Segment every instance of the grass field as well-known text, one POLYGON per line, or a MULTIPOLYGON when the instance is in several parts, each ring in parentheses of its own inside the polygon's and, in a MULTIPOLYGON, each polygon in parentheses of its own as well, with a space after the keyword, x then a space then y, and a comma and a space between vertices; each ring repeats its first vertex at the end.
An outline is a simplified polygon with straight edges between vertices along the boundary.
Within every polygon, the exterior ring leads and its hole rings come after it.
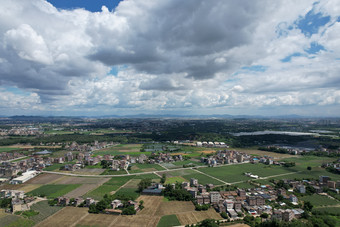
POLYGON ((170 184, 174 183, 179 182, 179 183, 187 181, 185 178, 178 176, 174 176, 176 177, 171 177, 167 178, 165 184, 170 184))
POLYGON ((300 199, 303 201, 309 201, 313 206, 317 207, 321 206, 334 205, 339 205, 339 202, 337 200, 331 199, 326 196, 318 195, 312 195, 310 196, 305 196, 300 199))
POLYGON ((126 188, 124 187, 122 188, 117 191, 116 191, 115 195, 118 199, 121 196, 128 196, 133 198, 133 200, 137 199, 138 198, 140 194, 137 192, 137 188, 126 188))
POLYGON ((119 175, 126 174, 128 173, 124 170, 115 171, 110 169, 106 169, 105 171, 100 174, 101 175, 119 175))
POLYGON ((294 155, 284 154, 271 152, 258 150, 257 147, 253 147, 249 148, 232 148, 232 150, 236 150, 237 151, 246 153, 250 155, 259 156, 264 156, 266 155, 274 158, 275 159, 279 160, 285 158, 295 157, 294 155))
POLYGON ((34 216, 30 217, 30 219, 37 223, 42 221, 46 219, 48 217, 52 215, 58 211, 62 209, 62 207, 56 206, 49 206, 47 201, 41 201, 31 206, 31 209, 39 212, 39 214, 34 216))
POLYGON ((10 152, 19 150, 22 148, 14 147, 0 147, 0 153, 3 152, 10 152))
POLYGON ((75 189, 81 185, 79 184, 71 184, 69 185, 44 185, 28 193, 29 195, 38 196, 45 196, 49 198, 55 198, 61 196, 62 196, 75 189))
POLYGON ((26 218, 20 217, 16 215, 7 215, 5 216, 0 218, 0 226, 13 227, 21 227, 25 226, 26 227, 30 227, 35 225, 35 222, 26 218))
POLYGON ((157 164, 137 164, 137 163, 132 165, 131 170, 129 170, 130 173, 134 173, 147 172, 163 170, 165 170, 166 169, 157 164))
POLYGON ((199 184, 203 184, 203 185, 211 183, 210 184, 218 185, 223 184, 224 184, 224 183, 215 179, 211 178, 210 177, 203 174, 201 174, 195 171, 194 170, 192 174, 185 175, 182 177, 188 180, 186 181, 190 181, 191 178, 194 178, 198 180, 199 184))
POLYGON ((173 214, 174 215, 168 215, 161 217, 161 218, 157 226, 158 227, 164 227, 179 226, 181 224, 177 218, 177 216, 173 214))
POLYGON ((59 168, 66 165, 64 164, 54 164, 50 166, 44 168, 44 171, 53 171, 61 169, 59 168))
POLYGON ((192 164, 196 166, 204 166, 205 164, 198 161, 199 160, 193 159, 195 160, 189 160, 174 162, 173 164, 180 167, 183 167, 183 165, 187 165, 192 164))
MULTIPOLYGON (((102 149, 94 152, 94 154, 95 156, 100 155, 104 155, 108 154, 113 155, 119 155, 128 154, 134 156, 136 156, 142 154, 142 152, 140 152, 141 147, 142 149, 142 144, 120 144, 112 147, 102 149)), ((152 153, 150 152, 143 152, 144 154, 149 155, 152 153)))
POLYGON ((322 207, 318 208, 313 208, 313 211, 315 211, 327 214, 338 216, 340 216, 340 207, 322 207))

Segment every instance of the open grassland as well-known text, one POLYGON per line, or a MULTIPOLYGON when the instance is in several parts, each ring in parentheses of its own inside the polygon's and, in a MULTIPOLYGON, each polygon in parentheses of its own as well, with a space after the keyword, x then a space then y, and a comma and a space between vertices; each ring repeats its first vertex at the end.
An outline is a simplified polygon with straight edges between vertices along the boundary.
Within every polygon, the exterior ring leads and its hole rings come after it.
POLYGON ((37 223, 42 221, 46 219, 48 217, 52 215, 62 209, 62 207, 56 206, 49 206, 47 201, 41 201, 31 206, 31 209, 39 212, 39 214, 34 216, 30 217, 30 219, 37 223))
POLYGON ((177 217, 181 224, 184 225, 190 225, 190 224, 199 222, 206 219, 213 219, 218 220, 222 219, 221 217, 214 209, 210 208, 209 210, 205 211, 194 211, 177 214, 177 217))
POLYGON ((61 210, 43 221, 36 225, 38 227, 59 227, 72 226, 73 224, 77 224, 80 220, 88 215, 88 208, 67 207, 66 207, 61 210))
POLYGON ((177 216, 175 215, 168 215, 161 217, 161 218, 157 226, 158 227, 166 227, 177 226, 181 225, 181 224, 177 218, 177 216))
POLYGON ((79 184, 71 184, 69 185, 44 185, 28 193, 28 195, 39 196, 45 196, 49 198, 55 198, 61 196, 62 196, 79 187, 81 185, 79 184))
POLYGON ((334 199, 330 199, 329 197, 321 195, 313 195, 309 196, 305 196, 301 198, 301 200, 306 202, 309 201, 313 206, 318 207, 323 206, 336 205, 340 205, 338 201, 334 199))

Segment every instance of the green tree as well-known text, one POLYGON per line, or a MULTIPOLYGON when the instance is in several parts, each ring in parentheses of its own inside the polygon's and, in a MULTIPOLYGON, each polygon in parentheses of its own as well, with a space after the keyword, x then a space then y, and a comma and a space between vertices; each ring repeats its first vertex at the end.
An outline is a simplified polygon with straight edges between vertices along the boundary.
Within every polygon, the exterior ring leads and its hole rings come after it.
POLYGON ((166 181, 166 174, 163 174, 161 179, 160 182, 162 184, 164 184, 166 181))
POLYGON ((134 206, 129 206, 127 207, 122 210, 122 214, 125 215, 132 215, 136 214, 136 209, 135 211, 134 206))
POLYGON ((142 191, 148 187, 152 184, 152 180, 149 178, 144 178, 146 179, 142 179, 139 183, 138 186, 138 190, 141 192, 142 191))

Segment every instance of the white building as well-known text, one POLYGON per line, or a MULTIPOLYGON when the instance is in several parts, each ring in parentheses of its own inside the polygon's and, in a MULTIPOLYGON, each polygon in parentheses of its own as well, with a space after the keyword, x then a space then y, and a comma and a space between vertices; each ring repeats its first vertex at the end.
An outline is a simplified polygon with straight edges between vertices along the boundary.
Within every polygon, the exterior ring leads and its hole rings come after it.
POLYGON ((29 180, 33 178, 37 175, 39 174, 39 172, 34 170, 29 170, 31 171, 24 172, 22 175, 22 176, 15 178, 10 181, 11 184, 20 184, 24 183, 29 180))
POLYGON ((211 193, 210 191, 210 199, 211 203, 218 203, 221 198, 221 197, 220 193, 216 191, 212 191, 211 193))

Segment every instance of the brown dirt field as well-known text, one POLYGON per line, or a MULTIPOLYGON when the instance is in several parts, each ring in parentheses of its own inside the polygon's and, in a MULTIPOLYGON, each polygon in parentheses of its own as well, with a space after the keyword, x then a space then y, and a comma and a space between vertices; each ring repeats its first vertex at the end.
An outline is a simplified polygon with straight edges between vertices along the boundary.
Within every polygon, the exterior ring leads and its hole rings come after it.
POLYGON ((207 154, 216 153, 216 151, 214 150, 205 150, 203 151, 199 151, 202 153, 207 154))
POLYGON ((80 170, 76 170, 71 173, 77 174, 90 175, 99 175, 105 171, 105 169, 78 169, 80 170))
POLYGON ((43 185, 41 184, 24 184, 22 185, 24 186, 19 189, 23 191, 26 193, 27 193, 43 185))
POLYGON ((59 180, 54 182, 56 184, 102 184, 109 180, 111 178, 98 178, 84 177, 80 177, 66 176, 59 180))
POLYGON ((20 188, 21 188, 25 185, 19 184, 15 185, 11 184, 2 184, 4 185, 0 185, 0 189, 4 189, 15 190, 20 190, 20 188))
POLYGON ((111 223, 115 222, 115 221, 119 216, 114 215, 98 214, 88 214, 88 215, 77 223, 77 225, 86 226, 101 226, 106 227, 111 225, 111 223))
POLYGON ((144 201, 144 205, 143 203, 144 209, 138 212, 137 215, 142 215, 155 216, 156 213, 163 200, 163 196, 153 196, 141 195, 137 200, 138 202, 142 200, 144 201))
POLYGON ((177 152, 175 153, 171 153, 171 155, 185 155, 185 153, 181 152, 177 152))
POLYGON ((71 198, 75 198, 80 197, 84 195, 88 192, 92 190, 93 190, 99 186, 95 184, 84 184, 82 185, 81 186, 66 194, 65 196, 71 198))
POLYGON ((210 209, 206 211, 199 211, 185 212, 177 214, 177 217, 181 224, 184 225, 191 224, 195 224, 205 219, 222 219, 220 216, 216 211, 211 208, 212 209, 210 209))
POLYGON ((81 219, 87 217, 84 215, 88 215, 88 208, 67 207, 63 209, 36 225, 36 227, 60 227, 71 226, 72 224, 76 224, 79 221, 81 221, 81 219))
POLYGON ((40 174, 32 179, 31 179, 25 183, 28 184, 48 184, 53 182, 58 179, 62 178, 63 176, 55 174, 42 173, 44 174, 40 174))
POLYGON ((144 226, 145 227, 154 226, 156 227, 160 217, 152 217, 144 215, 134 215, 130 216, 119 216, 113 224, 112 226, 117 227, 129 227, 131 226, 136 227, 140 227, 144 226))
POLYGON ((265 155, 270 156, 276 159, 281 159, 286 158, 295 157, 297 156, 287 154, 283 154, 271 152, 263 151, 255 149, 246 149, 236 148, 232 150, 234 150, 242 152, 249 154, 254 154, 258 155, 263 156, 265 155))
POLYGON ((251 227, 249 225, 245 224, 236 224, 232 225, 227 226, 229 227, 251 227))
POLYGON ((195 208, 192 202, 176 201, 171 201, 167 202, 163 202, 159 207, 159 208, 155 214, 156 215, 160 216, 174 214, 178 214, 184 212, 190 211, 194 211, 195 209, 195 208))

